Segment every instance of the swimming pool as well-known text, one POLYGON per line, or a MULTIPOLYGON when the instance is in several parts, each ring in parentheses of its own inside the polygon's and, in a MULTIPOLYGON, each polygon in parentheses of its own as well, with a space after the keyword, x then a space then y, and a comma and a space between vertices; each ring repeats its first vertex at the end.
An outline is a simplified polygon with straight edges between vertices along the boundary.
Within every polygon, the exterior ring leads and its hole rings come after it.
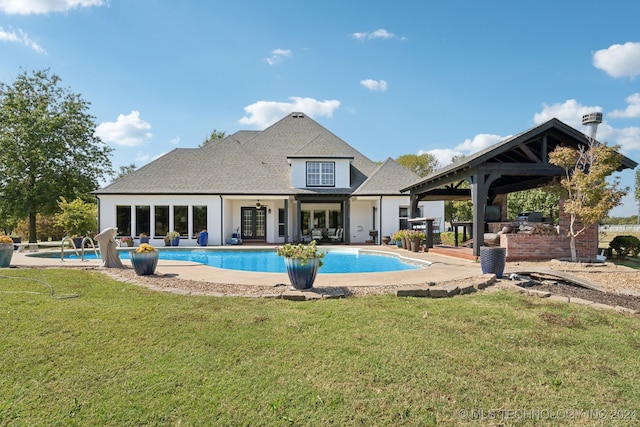
MULTIPOLYGON (((191 261, 219 268, 235 270, 282 273, 287 272, 282 257, 278 256, 275 250, 235 250, 179 249, 171 249, 167 250, 159 249, 159 259, 166 260, 191 261)), ((428 263, 415 262, 403 259, 393 254, 384 254, 354 249, 355 250, 328 250, 323 260, 324 264, 318 274, 355 273, 403 271, 427 267, 428 263)), ((119 255, 122 260, 130 260, 130 250, 120 250, 119 255)), ((92 251, 85 253, 85 259, 96 259, 96 255, 92 251)), ((75 254, 66 253, 64 259, 78 259, 75 254)))

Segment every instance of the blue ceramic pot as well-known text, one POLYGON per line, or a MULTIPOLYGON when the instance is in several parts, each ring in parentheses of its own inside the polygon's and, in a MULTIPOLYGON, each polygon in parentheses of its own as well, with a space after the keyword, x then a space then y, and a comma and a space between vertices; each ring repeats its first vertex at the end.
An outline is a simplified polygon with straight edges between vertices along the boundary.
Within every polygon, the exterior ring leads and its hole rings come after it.
POLYGON ((12 243, 0 243, 0 268, 5 268, 10 267, 10 264, 14 250, 12 243))
POLYGON ((306 261, 305 265, 302 265, 302 260, 293 258, 285 257, 285 264, 290 281, 293 289, 303 290, 306 289, 311 289, 315 280, 319 266, 320 258, 311 258, 306 261))
POLYGON ((158 250, 150 252, 144 252, 138 253, 134 251, 131 252, 131 262, 134 269, 137 275, 153 275, 157 266, 159 254, 158 250))

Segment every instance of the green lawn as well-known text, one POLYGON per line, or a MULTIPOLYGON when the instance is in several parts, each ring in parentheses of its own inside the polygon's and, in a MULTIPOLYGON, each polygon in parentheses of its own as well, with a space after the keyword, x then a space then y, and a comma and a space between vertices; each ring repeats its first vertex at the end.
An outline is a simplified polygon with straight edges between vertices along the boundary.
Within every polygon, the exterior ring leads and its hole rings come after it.
POLYGON ((112 280, 96 272, 76 270, 3 270, 0 274, 39 280, 0 279, 0 426, 244 425, 248 426, 327 425, 479 425, 499 424, 507 416, 506 424, 557 425, 560 421, 573 425, 637 425, 640 419, 640 318, 506 293, 481 293, 447 299, 401 298, 382 296, 303 302, 278 300, 182 296, 160 293, 112 280), (44 282, 52 285, 56 296, 80 295, 76 298, 52 299, 44 282))

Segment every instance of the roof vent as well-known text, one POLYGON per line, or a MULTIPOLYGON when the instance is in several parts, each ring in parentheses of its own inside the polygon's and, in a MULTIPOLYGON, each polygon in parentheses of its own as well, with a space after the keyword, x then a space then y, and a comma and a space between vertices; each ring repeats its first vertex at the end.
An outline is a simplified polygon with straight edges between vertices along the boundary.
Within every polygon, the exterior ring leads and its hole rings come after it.
POLYGON ((301 113, 293 113, 292 116, 294 118, 304 118, 304 115, 301 113))

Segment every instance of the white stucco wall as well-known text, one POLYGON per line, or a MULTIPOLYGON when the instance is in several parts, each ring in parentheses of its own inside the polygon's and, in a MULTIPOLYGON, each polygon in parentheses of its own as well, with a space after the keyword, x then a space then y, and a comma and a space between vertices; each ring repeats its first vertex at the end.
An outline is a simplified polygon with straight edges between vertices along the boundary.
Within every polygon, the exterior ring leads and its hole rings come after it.
POLYGON ((308 158, 309 159, 290 159, 291 165, 291 183, 293 188, 306 188, 306 164, 308 161, 323 162, 335 162, 335 178, 335 188, 350 188, 350 159, 344 159, 308 158))
MULTIPOLYGON (((207 226, 210 246, 224 245, 241 226, 241 207, 255 206, 257 198, 267 208, 266 227, 266 243, 284 244, 284 236, 278 236, 278 209, 284 208, 284 199, 270 199, 266 196, 253 198, 237 196, 226 196, 222 198, 218 195, 199 196, 195 195, 135 195, 131 196, 115 195, 100 195, 99 200, 99 229, 116 226, 116 206, 131 206, 132 227, 135 227, 135 206, 151 206, 151 243, 155 245, 164 245, 162 236, 154 236, 153 212, 155 206, 169 206, 169 230, 173 229, 173 206, 189 206, 189 231, 193 233, 201 230, 192 230, 192 206, 207 206, 207 226)), ((399 229, 399 206, 409 207, 409 196, 357 197, 350 202, 350 228, 345 230, 345 239, 348 233, 351 244, 362 244, 371 239, 368 232, 374 228, 373 208, 376 207, 375 229, 379 231, 378 242, 385 234, 390 236, 399 229)), ((296 216, 296 205, 292 197, 288 204, 288 228, 289 241, 295 239, 298 234, 300 225, 296 216)), ((424 217, 444 218, 444 201, 421 202, 424 217)), ((339 204, 304 203, 304 210, 339 210, 339 204)), ((192 233, 189 238, 181 238, 181 245, 197 245, 192 233)), ((138 231, 132 230, 138 236, 138 231)))
POLYGON ((200 196, 174 195, 170 196, 160 195, 137 195, 133 196, 119 195, 99 195, 99 224, 100 230, 117 225, 116 206, 131 206, 132 234, 137 236, 139 232, 135 229, 135 206, 151 206, 151 230, 150 243, 154 245, 164 245, 162 236, 154 236, 155 228, 153 215, 155 206, 169 206, 169 230, 174 229, 173 206, 188 206, 189 229, 190 237, 180 239, 186 244, 195 245, 196 241, 192 234, 202 230, 193 230, 192 215, 192 206, 207 206, 207 223, 210 245, 220 241, 221 229, 219 225, 221 204, 220 197, 216 195, 208 196, 200 196))

